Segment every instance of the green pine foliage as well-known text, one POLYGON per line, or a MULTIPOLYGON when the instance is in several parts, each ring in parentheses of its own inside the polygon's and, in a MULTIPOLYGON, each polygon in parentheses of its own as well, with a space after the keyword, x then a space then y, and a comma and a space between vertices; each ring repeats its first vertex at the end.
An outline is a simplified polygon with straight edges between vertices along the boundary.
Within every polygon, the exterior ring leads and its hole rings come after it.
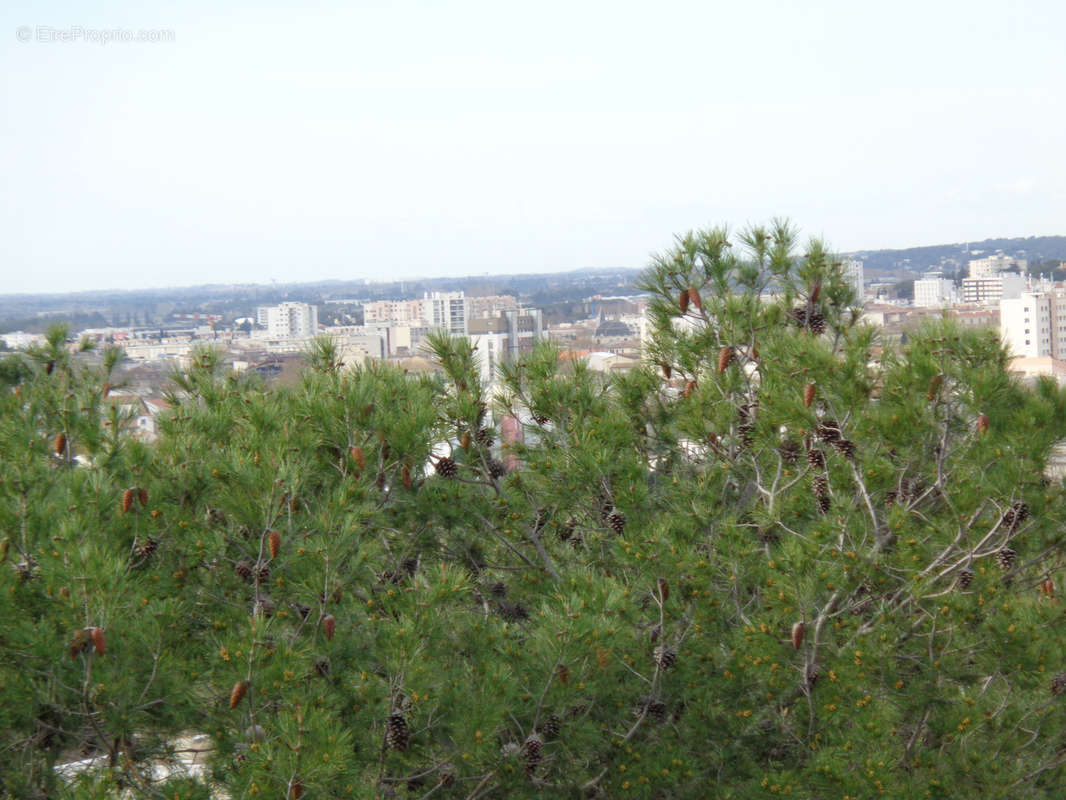
POLYGON ((1010 377, 999 338, 937 322, 898 350, 882 349, 829 251, 815 241, 801 254, 788 223, 730 233, 721 228, 683 236, 647 270, 652 335, 645 365, 622 376, 603 375, 545 343, 503 368, 495 397, 479 383, 478 354, 466 340, 435 334, 428 343, 442 374, 415 377, 383 364, 345 366, 329 339, 314 342, 299 386, 268 389, 255 378, 224 373, 218 352, 203 348, 175 376, 157 444, 135 442, 106 396, 121 374, 118 350, 89 361, 58 327, 41 347, 0 364, 0 596, 0 788, 10 797, 293 797, 949 797, 1058 797, 1065 774, 1066 656, 1062 632, 1063 492, 1043 476, 1049 449, 1066 434, 1066 396, 1051 381, 1027 390, 1010 377), (157 775, 188 734, 208 735, 205 779, 157 775), (55 766, 94 757, 98 768, 68 779, 55 766))

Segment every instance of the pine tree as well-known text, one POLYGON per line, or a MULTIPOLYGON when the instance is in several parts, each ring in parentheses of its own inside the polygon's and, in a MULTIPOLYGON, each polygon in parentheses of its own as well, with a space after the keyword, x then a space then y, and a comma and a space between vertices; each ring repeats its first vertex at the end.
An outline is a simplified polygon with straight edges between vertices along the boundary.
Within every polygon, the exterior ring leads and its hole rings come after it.
POLYGON ((652 340, 644 367, 606 377, 547 343, 501 367, 498 392, 489 397, 471 343, 441 335, 429 340, 440 374, 411 377, 384 364, 344 366, 328 342, 315 343, 299 385, 269 389, 253 376, 228 375, 215 351, 201 349, 175 378, 158 443, 146 448, 113 424, 104 386, 121 384, 122 370, 52 331, 44 347, 5 360, 0 371, 0 588, 7 612, 0 622, 0 792, 16 797, 208 794, 203 782, 154 782, 151 765, 172 758, 174 737, 189 730, 209 735, 211 780, 231 796, 383 796, 414 785, 443 797, 479 791, 507 797, 769 795, 820 796, 1057 796, 1061 787, 1062 642, 1059 599, 1041 587, 1062 565, 1063 492, 1042 477, 1048 450, 1065 433, 1066 397, 1049 381, 1027 390, 1012 379, 998 338, 937 321, 894 349, 865 326, 835 258, 817 241, 798 254, 794 230, 777 223, 732 234, 716 229, 682 236, 646 273, 652 340), (55 771, 57 762, 99 756, 99 768, 72 782, 55 771), (502 441, 496 426, 509 417, 526 427, 522 441, 502 441))

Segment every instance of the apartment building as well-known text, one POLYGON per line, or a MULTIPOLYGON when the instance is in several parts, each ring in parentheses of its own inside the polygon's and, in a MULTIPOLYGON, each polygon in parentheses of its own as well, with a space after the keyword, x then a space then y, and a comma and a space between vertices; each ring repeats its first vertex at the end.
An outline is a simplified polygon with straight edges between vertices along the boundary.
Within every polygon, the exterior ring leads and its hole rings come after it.
POLYGON ((1026 288, 1025 279, 1021 274, 1001 272, 993 275, 964 278, 961 283, 961 298, 964 303, 987 304, 996 304, 1005 299, 1018 298, 1026 288))
POLYGON ((421 303, 421 311, 424 324, 433 328, 442 328, 453 334, 462 335, 467 335, 467 307, 464 292, 441 292, 425 293, 421 303))
POLYGON ((941 273, 934 271, 925 274, 923 278, 914 281, 914 291, 913 306, 918 307, 933 308, 950 307, 957 301, 958 295, 954 282, 948 279, 943 278, 941 273))
POLYGON ((364 324, 373 324, 384 323, 400 325, 419 325, 422 321, 422 300, 396 301, 386 300, 368 303, 363 305, 364 324))
POLYGON ((539 309, 505 310, 499 316, 468 320, 468 336, 480 355, 481 380, 489 384, 494 378, 499 364, 513 361, 544 337, 542 314, 539 309))
POLYGON ((864 261, 853 259, 842 262, 842 273, 845 279, 851 284, 855 291, 857 298, 861 301, 864 296, 864 261))
POLYGON ((1001 272, 1016 270, 1023 275, 1027 270, 1027 261, 1023 259, 1017 259, 1007 256, 1002 253, 997 254, 983 258, 970 260, 968 264, 969 270, 969 277, 974 278, 989 277, 1001 272))
POLYGON ((1013 356, 1033 358, 1049 357, 1060 360, 1066 360, 1066 289, 1058 288, 1048 291, 1022 293, 1018 298, 1002 300, 1000 304, 1000 330, 1003 341, 1013 356))
POLYGON ((268 337, 273 338, 308 338, 318 334, 318 313, 317 306, 295 302, 286 302, 275 306, 258 307, 256 311, 256 320, 258 325, 267 329, 268 337))

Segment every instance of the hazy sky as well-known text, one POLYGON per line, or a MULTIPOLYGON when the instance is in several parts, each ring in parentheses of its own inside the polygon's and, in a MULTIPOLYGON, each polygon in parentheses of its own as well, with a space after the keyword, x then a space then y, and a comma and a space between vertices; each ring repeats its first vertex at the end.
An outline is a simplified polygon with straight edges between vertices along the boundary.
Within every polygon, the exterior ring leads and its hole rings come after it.
POLYGON ((923 0, 919 2, 579 2, 255 2, 7 2, 0 11, 0 293, 98 288, 560 270, 591 266, 642 266, 679 231, 710 224, 762 221, 781 214, 842 250, 953 242, 996 236, 1066 234, 1066 3, 923 0), (102 30, 160 30, 173 41, 101 43, 102 30))

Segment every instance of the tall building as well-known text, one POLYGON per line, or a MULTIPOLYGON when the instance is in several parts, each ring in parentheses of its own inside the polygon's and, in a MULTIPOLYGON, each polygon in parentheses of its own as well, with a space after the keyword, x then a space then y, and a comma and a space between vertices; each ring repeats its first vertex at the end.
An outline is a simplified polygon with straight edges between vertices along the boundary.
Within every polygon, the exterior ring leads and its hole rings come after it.
POLYGON ((1050 357, 1066 361, 1066 289, 1056 289, 1042 292, 1024 292, 1018 298, 1002 300, 1000 304, 1000 329, 1002 338, 1012 355, 1027 357, 1050 357))
POLYGON ((852 259, 842 262, 842 273, 845 279, 851 284, 855 291, 858 300, 862 301, 864 294, 864 261, 852 259))
POLYGON ((257 309, 257 319, 265 319, 265 326, 271 338, 308 338, 316 335, 318 331, 318 321, 317 306, 295 302, 286 302, 279 305, 257 309))
POLYGON ((464 292, 442 292, 425 293, 421 303, 422 314, 424 323, 429 327, 436 328, 442 328, 453 334, 467 335, 467 312, 464 292))
POLYGON ((941 273, 937 271, 925 273, 923 278, 914 281, 914 293, 913 306, 918 307, 951 307, 957 299, 957 291, 953 281, 943 278, 941 273))

